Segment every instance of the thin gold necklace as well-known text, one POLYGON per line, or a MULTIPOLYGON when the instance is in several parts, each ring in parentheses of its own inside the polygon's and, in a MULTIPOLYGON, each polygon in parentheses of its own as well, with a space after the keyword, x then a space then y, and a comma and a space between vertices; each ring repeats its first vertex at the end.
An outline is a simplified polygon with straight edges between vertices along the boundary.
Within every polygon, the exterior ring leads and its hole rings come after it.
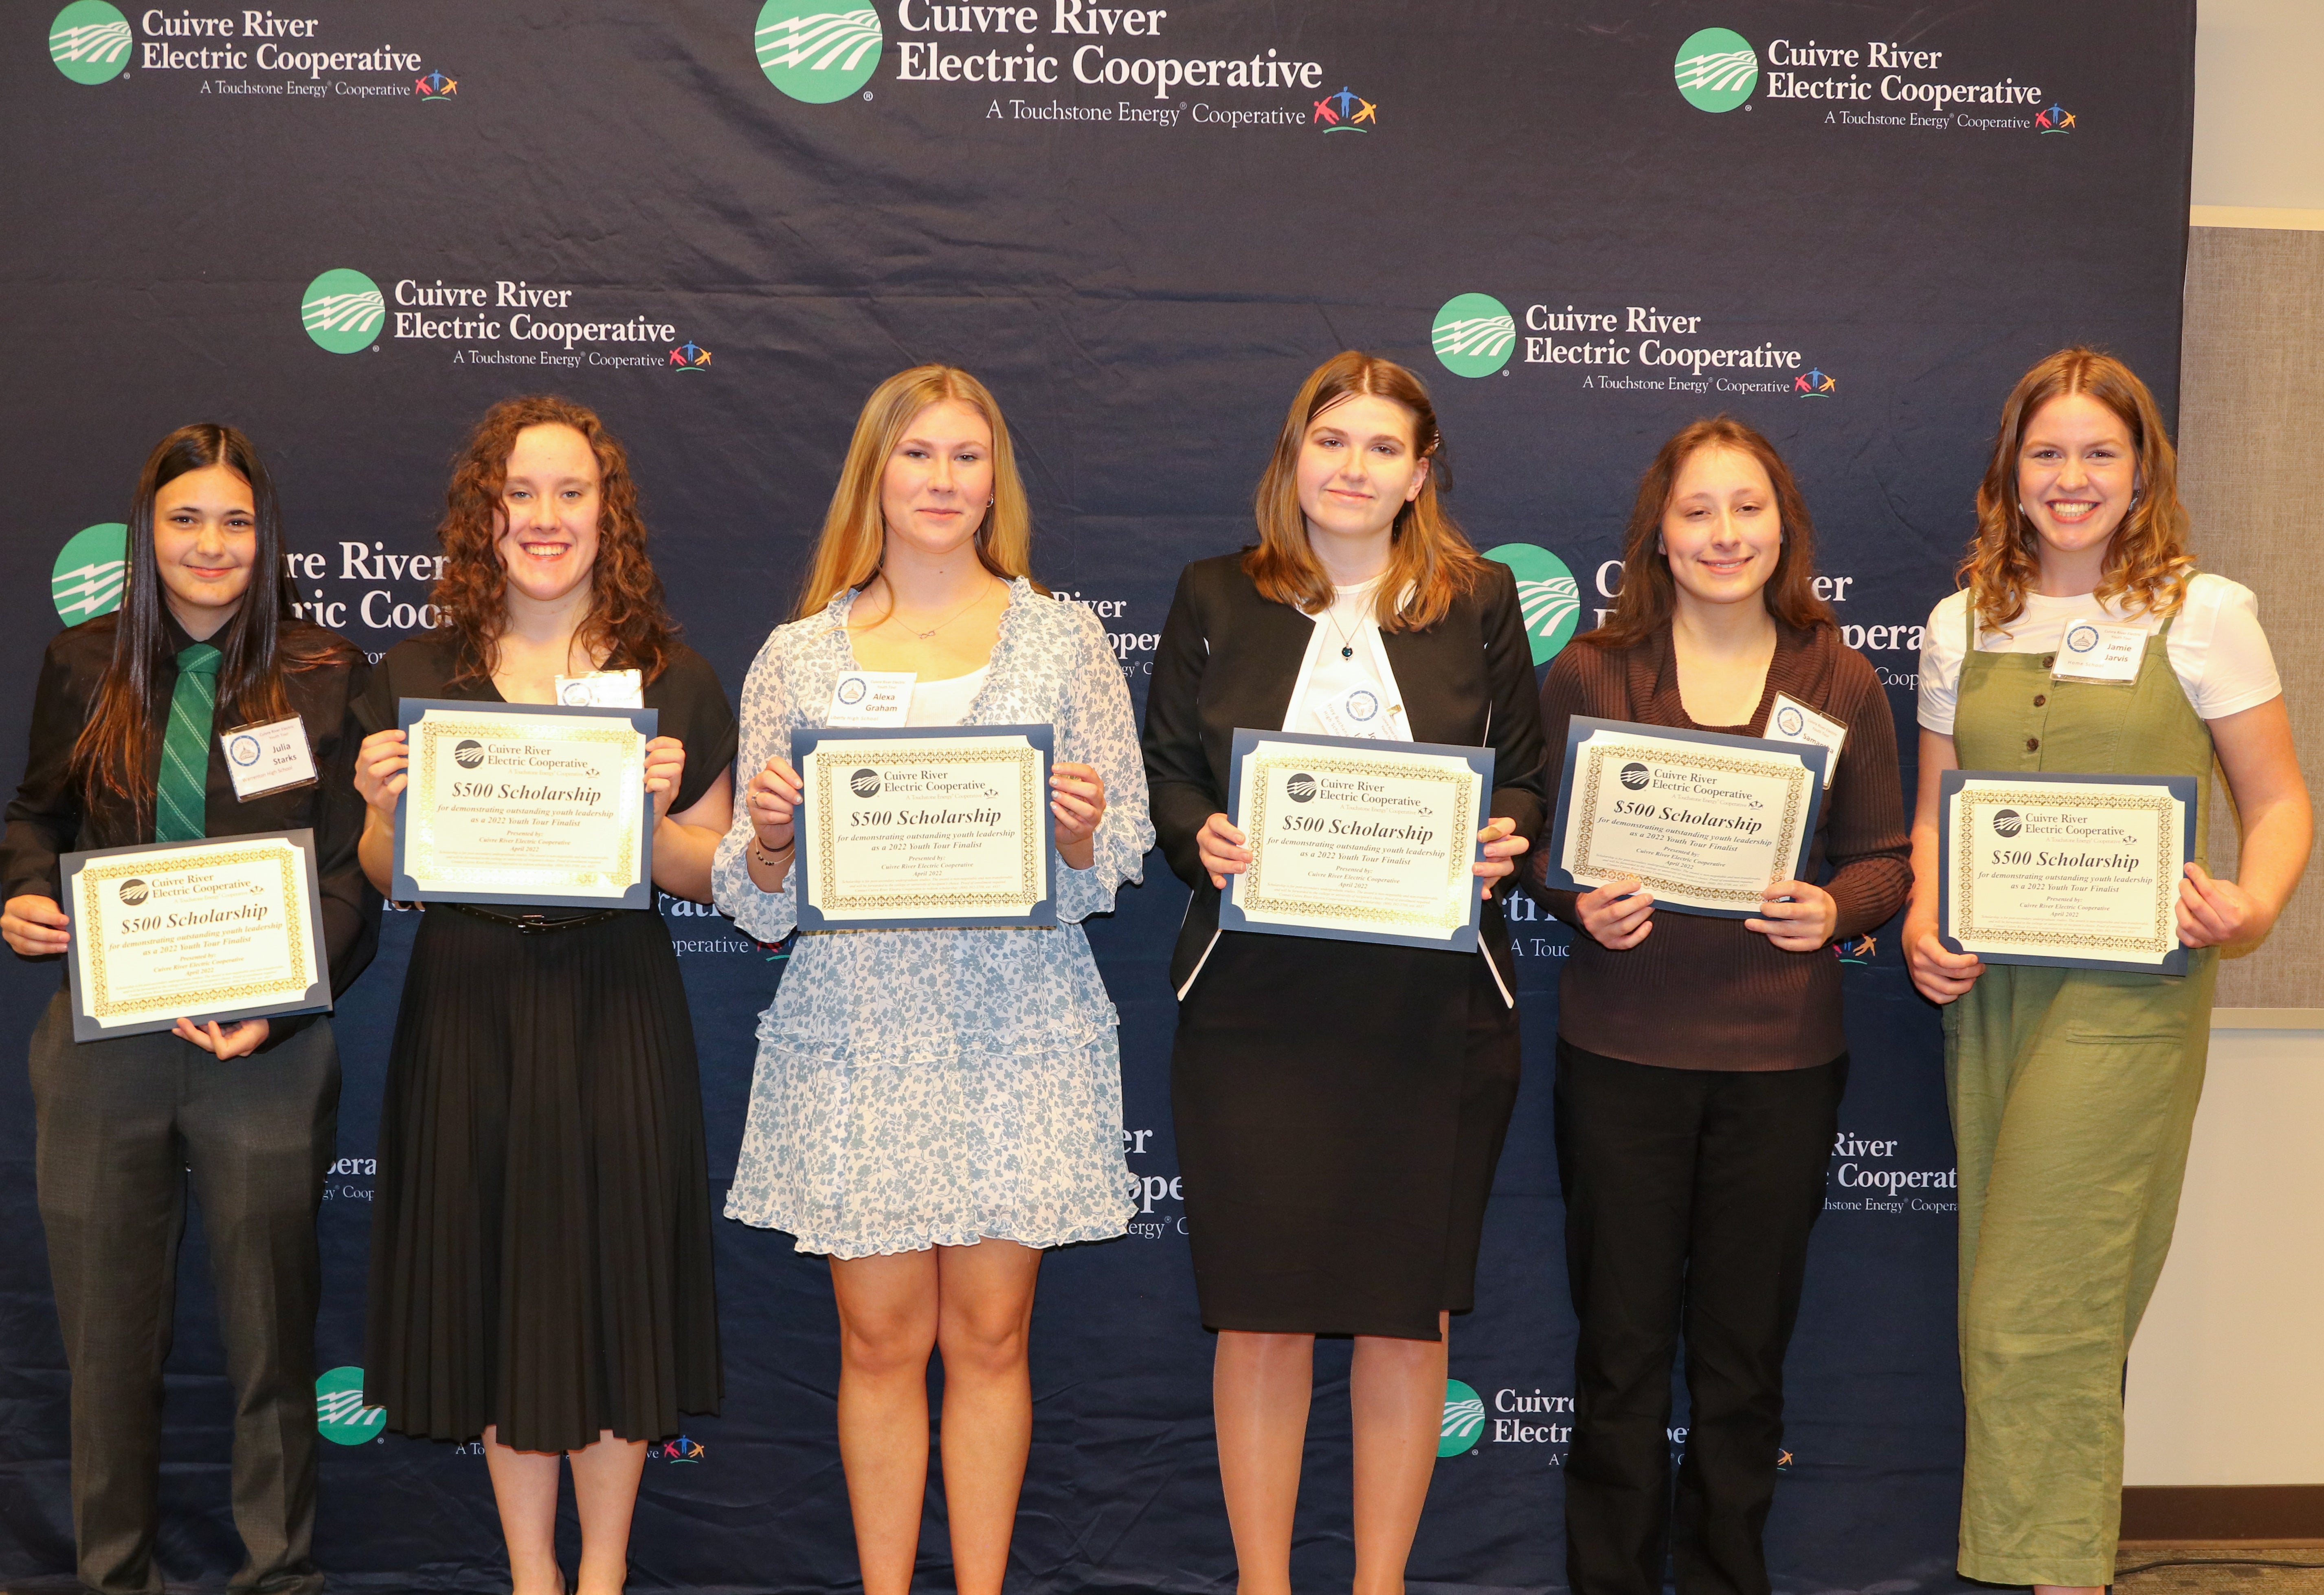
POLYGON ((930 640, 940 631, 964 616, 983 601, 991 590, 990 587, 981 589, 969 604, 933 627, 924 631, 917 629, 902 620, 895 609, 895 596, 891 586, 890 589, 890 609, 881 624, 885 624, 891 620, 918 640, 924 642, 930 640))

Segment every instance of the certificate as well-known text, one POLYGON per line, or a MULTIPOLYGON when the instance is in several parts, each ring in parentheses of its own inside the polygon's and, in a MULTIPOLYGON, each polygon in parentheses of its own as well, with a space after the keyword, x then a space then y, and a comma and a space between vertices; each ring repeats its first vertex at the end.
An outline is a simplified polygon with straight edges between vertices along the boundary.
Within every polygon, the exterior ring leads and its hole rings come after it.
POLYGON ((62 904, 70 922, 67 961, 77 1042, 170 1030, 179 1017, 222 1021, 329 1009, 331 1003, 311 830, 300 829, 194 842, 122 847, 67 854, 61 859, 62 904))
POLYGON ((654 811, 643 785, 645 745, 656 733, 659 714, 651 709, 481 704, 472 701, 403 699, 398 717, 409 737, 409 780, 400 801, 392 895, 394 899, 638 909, 652 907, 650 839, 654 811))
POLYGON ((1462 952, 1476 951, 1481 883, 1471 868, 1480 855, 1476 833, 1487 823, 1495 755, 1488 748, 1237 728, 1233 735, 1228 819, 1244 832, 1252 858, 1245 873, 1231 877, 1218 916, 1222 929, 1379 942, 1462 952))
POLYGON ((1766 886, 1804 871, 1832 753, 1831 747, 1574 716, 1570 720, 1546 882, 1551 887, 1584 892, 1619 879, 1637 879, 1660 907, 1714 916, 1757 917, 1766 886))
POLYGON ((2194 855, 2198 795, 2195 777, 1952 771, 1941 774, 1939 932, 1944 947, 1991 963, 2128 969, 2183 976, 2188 956, 2177 935, 2176 911, 2183 864, 2194 855))
POLYGON ((798 923, 802 930, 1055 926, 1049 783, 1056 736, 1049 725, 952 727, 802 728, 791 732, 791 756, 805 790, 797 818, 798 923))

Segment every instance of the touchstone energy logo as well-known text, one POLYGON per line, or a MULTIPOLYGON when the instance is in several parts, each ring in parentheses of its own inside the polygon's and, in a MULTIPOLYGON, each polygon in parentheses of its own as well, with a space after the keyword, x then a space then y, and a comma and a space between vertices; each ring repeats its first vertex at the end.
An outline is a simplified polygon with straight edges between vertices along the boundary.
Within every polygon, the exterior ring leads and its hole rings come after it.
POLYGON ((69 80, 84 85, 102 84, 118 76, 127 64, 134 42, 132 27, 120 10, 105 0, 76 0, 57 14, 51 25, 49 45, 51 61, 69 80))
POLYGON ((309 285, 300 303, 304 328, 316 344, 335 354, 351 354, 371 348, 385 317, 384 297, 375 282, 359 271, 337 267, 320 274, 309 285))
POLYGON ((1484 557, 1508 566, 1515 578, 1533 662, 1537 666, 1551 661, 1571 639, 1576 629, 1581 605, 1577 580, 1569 567, 1555 553, 1531 543, 1511 542, 1486 550, 1484 557))
POLYGON ((1516 320, 1503 303, 1489 294, 1466 292, 1449 300, 1438 311, 1432 329, 1432 342, 1436 356, 1447 370, 1464 377, 1481 377, 1494 374, 1506 366, 1517 343, 1516 320))
POLYGON ((689 342, 680 348, 670 350, 668 362, 670 366, 684 370, 698 371, 708 368, 712 362, 711 352, 689 342))
POLYGON ((51 600, 60 620, 69 626, 113 612, 120 604, 124 579, 127 526, 124 523, 106 522, 88 526, 68 540, 52 563, 51 600))
POLYGON ((360 1367, 344 1366, 327 1370, 316 1381, 317 1428, 321 1437, 340 1445, 361 1445, 381 1436, 385 1409, 363 1405, 364 1371, 360 1367))
POLYGON ((1484 1433, 1486 1415, 1483 1399, 1473 1387, 1460 1380, 1448 1378, 1436 1455, 1441 1459, 1460 1455, 1473 1450, 1484 1433))
POLYGON ((872 78, 883 54, 884 38, 878 13, 870 7, 835 7, 826 0, 766 0, 754 30, 758 63, 770 82, 786 96, 807 104, 830 104, 857 91, 872 78))
POLYGON ((1748 101, 1759 78, 1759 60, 1753 47, 1741 34, 1722 27, 1709 27, 1694 32, 1680 46, 1673 67, 1676 87, 1686 101, 1700 110, 1714 114, 1730 111, 1748 101))
POLYGON ((2036 114, 2034 125, 2043 134, 2065 133, 2072 131, 2077 125, 2077 117, 2060 104, 2053 103, 2049 108, 2036 114))
POLYGON ((457 95, 459 87, 457 80, 437 70, 415 79, 415 95, 423 101, 432 103, 444 103, 457 95))
POLYGON ((1315 124, 1325 133, 1367 133, 1377 129, 1377 106, 1355 94, 1344 85, 1338 93, 1313 103, 1315 124))
POLYGON ((1836 378, 1818 368, 1812 369, 1794 377, 1793 391, 1796 395, 1805 397, 1829 397, 1837 395, 1838 388, 1836 378))

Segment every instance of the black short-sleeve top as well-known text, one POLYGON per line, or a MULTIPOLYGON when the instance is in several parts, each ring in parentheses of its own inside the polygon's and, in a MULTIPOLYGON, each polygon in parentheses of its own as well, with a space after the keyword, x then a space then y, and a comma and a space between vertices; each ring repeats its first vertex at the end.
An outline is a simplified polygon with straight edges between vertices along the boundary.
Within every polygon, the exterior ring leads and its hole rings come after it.
MULTIPOLYGON (((659 712, 659 734, 678 739, 686 750, 685 769, 669 812, 677 815, 692 807, 733 762, 738 746, 738 724, 722 685, 709 662, 684 644, 672 644, 665 670, 642 688, 643 705, 659 712)), ((397 726, 400 699, 435 699, 494 703, 505 701, 488 675, 479 674, 456 682, 462 641, 456 632, 442 631, 415 635, 392 647, 373 668, 367 688, 354 708, 365 736, 397 726)))

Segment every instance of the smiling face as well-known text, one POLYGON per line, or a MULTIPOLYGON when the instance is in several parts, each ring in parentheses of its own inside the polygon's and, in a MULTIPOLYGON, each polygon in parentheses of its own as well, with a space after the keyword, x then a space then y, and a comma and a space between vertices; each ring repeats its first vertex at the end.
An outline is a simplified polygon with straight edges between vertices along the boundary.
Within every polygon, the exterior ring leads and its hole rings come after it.
POLYGON ((1334 551, 1351 556, 1366 543, 1384 543, 1399 511, 1421 494, 1430 464, 1416 449, 1416 417, 1406 405, 1379 395, 1358 393, 1328 406, 1311 420, 1303 439, 1295 474, 1296 495, 1311 543, 1330 569, 1335 567, 1334 551))
POLYGON ((1774 488, 1765 467, 1749 452, 1713 446, 1696 450, 1678 470, 1661 521, 1660 540, 1675 584, 1678 607, 1756 602, 1777 567, 1782 542, 1781 518, 1774 488))
POLYGON ((589 581, 598 549, 601 501, 601 468, 587 439, 571 427, 552 423, 529 427, 519 432, 510 455, 495 518, 496 551, 514 591, 543 604, 561 600, 589 581))
POLYGON ((993 495, 994 471, 991 427, 975 406, 950 399, 927 405, 908 421, 882 469, 881 505, 887 538, 906 543, 918 552, 936 558, 954 553, 971 542, 983 520, 993 495))
POLYGON ((2138 486, 2137 456, 2128 426, 2114 411, 2086 394, 2070 393, 2049 400, 2028 419, 2022 431, 2017 464, 2018 502, 2040 540, 2039 556, 2046 575, 2097 580, 2110 541, 2127 513, 2138 486))
POLYGON ((207 640, 238 610, 248 588, 257 554, 258 535, 253 491, 247 479, 227 466, 213 465, 181 474, 156 489, 152 511, 154 552, 166 600, 173 616, 193 639, 207 640))

